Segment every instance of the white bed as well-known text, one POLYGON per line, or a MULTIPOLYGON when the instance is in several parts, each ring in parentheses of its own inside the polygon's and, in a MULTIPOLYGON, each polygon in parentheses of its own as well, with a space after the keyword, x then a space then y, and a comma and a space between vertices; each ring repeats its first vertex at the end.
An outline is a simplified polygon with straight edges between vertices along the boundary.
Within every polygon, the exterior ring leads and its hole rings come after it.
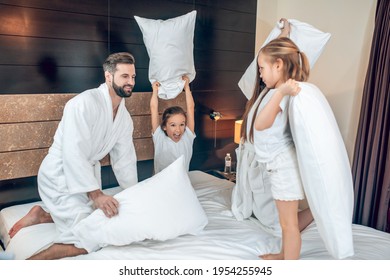
MULTIPOLYGON (((158 260, 230 260, 234 259, 251 260, 257 259, 260 254, 279 251, 280 238, 275 237, 263 230, 257 220, 252 218, 241 222, 236 220, 230 212, 231 194, 234 183, 221 179, 200 171, 191 171, 189 175, 199 200, 207 215, 209 222, 201 234, 196 236, 190 235, 184 235, 168 241, 157 241, 147 240, 124 246, 109 246, 90 254, 77 256, 71 259, 158 260)), ((35 203, 11 206, 0 211, 0 228, 1 240, 5 246, 5 252, 13 254, 16 259, 24 259, 51 244, 55 234, 54 224, 44 224, 32 226, 21 230, 11 241, 7 233, 11 226, 28 211, 35 203)), ((349 259, 370 260, 390 260, 390 234, 367 227, 353 224, 353 231, 355 255, 349 259)), ((332 258, 325 248, 313 221, 302 233, 302 244, 301 259, 322 260, 332 258)), ((105 191, 113 194, 120 188, 114 188, 105 191)))

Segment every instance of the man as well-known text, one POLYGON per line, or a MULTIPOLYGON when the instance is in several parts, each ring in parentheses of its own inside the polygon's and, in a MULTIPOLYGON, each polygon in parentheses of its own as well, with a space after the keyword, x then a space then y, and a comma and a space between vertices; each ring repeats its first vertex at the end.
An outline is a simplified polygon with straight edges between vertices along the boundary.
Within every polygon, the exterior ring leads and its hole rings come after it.
POLYGON ((115 216, 118 212, 119 203, 111 196, 105 195, 101 190, 100 160, 109 153, 112 167, 119 184, 122 188, 127 188, 137 183, 136 155, 132 139, 133 127, 132 119, 125 106, 125 98, 131 97, 135 81, 135 62, 133 56, 128 53, 114 53, 107 58, 103 65, 105 82, 97 88, 85 91, 71 99, 64 108, 64 114, 54 137, 54 141, 41 165, 38 175, 38 185, 39 193, 48 212, 39 206, 35 206, 29 213, 15 224, 9 233, 12 238, 21 228, 35 224, 53 221, 56 225, 58 235, 52 246, 29 259, 55 259, 89 253, 81 245, 80 241, 72 234, 72 228, 81 220, 88 216, 95 209, 101 209, 107 217, 115 216))

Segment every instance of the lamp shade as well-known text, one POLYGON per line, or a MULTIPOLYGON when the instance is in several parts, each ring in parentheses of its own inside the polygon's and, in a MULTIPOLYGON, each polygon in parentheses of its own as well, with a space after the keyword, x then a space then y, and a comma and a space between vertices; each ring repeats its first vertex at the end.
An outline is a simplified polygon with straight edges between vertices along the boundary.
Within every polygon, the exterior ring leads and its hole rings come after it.
POLYGON ((243 120, 237 120, 235 121, 234 136, 234 143, 238 144, 240 143, 241 135, 241 128, 243 120))

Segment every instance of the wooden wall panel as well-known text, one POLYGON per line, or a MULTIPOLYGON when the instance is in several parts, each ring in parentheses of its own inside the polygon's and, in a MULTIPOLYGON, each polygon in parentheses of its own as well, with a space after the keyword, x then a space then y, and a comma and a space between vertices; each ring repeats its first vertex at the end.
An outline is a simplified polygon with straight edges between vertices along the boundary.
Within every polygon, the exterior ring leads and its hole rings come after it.
MULTIPOLYGON (((21 178, 33 176, 36 176, 42 161, 48 152, 48 147, 43 149, 38 149, 21 151, 13 152, 0 152, 0 188, 1 186, 1 180, 5 180, 17 178, 21 178)), ((154 155, 153 143, 151 137, 146 139, 134 139, 134 144, 136 151, 137 159, 139 161, 152 159, 154 155)), ((102 166, 106 166, 110 164, 108 155, 100 161, 102 166)))
POLYGON ((7 152, 14 151, 35 149, 51 147, 50 146, 52 143, 55 132, 58 126, 59 121, 51 121, 49 122, 23 123, 19 124, 6 124, 0 125, 0 152, 7 152))
POLYGON ((0 161, 1 165, 0 174, 0 180, 3 180, 15 178, 20 178, 32 176, 36 176, 37 175, 40 164, 46 155, 48 149, 38 149, 34 150, 30 150, 8 153, 0 153, 0 161))
POLYGON ((59 38, 73 40, 88 40, 99 41, 103 39, 105 35, 104 31, 107 24, 107 18, 108 17, 90 14, 72 13, 64 11, 58 11, 43 9, 39 9, 24 7, 1 5, 2 23, 0 26, 0 34, 7 35, 32 37, 55 38, 59 38))
POLYGON ((27 65, 36 66, 37 70, 43 75, 47 72, 51 71, 55 72, 57 67, 71 66, 84 67, 100 67, 105 57, 107 50, 107 43, 103 42, 78 41, 63 39, 26 37, 15 36, 2 36, 1 39, 2 44, 1 48, 9 55, 0 57, 0 64, 11 65, 27 65), (22 46, 16 49, 15 46, 22 46), (57 47, 61 44, 61 48, 57 47), (77 48, 77 52, 73 51, 77 48))
POLYGON ((0 123, 15 123, 37 121, 60 120, 62 115, 65 103, 75 95, 73 94, 53 94, 49 95, 41 94, 36 95, 34 94, 23 94, 15 96, 11 94, 5 95, 0 95, 0 123))
POLYGON ((107 15, 108 11, 108 6, 105 0, 101 2, 99 6, 96 0, 85 0, 81 1, 77 0, 57 1, 37 0, 1 0, 0 4, 4 5, 9 5, 19 7, 25 7, 38 9, 58 11, 63 11, 76 13, 80 13, 102 15, 107 15))

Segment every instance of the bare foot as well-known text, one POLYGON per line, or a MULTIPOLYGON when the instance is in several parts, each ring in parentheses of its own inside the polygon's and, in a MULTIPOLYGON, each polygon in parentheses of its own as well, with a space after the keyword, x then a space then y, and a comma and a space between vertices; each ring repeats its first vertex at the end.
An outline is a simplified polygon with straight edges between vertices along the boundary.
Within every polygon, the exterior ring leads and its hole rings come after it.
POLYGON ((23 228, 29 226, 42 223, 49 223, 53 222, 52 218, 51 218, 50 214, 44 211, 41 206, 37 205, 35 205, 24 217, 14 224, 14 226, 9 230, 9 234, 12 239, 18 231, 23 228))
POLYGON ((259 257, 265 260, 284 260, 284 254, 282 253, 278 253, 280 254, 270 254, 260 255, 259 257))

